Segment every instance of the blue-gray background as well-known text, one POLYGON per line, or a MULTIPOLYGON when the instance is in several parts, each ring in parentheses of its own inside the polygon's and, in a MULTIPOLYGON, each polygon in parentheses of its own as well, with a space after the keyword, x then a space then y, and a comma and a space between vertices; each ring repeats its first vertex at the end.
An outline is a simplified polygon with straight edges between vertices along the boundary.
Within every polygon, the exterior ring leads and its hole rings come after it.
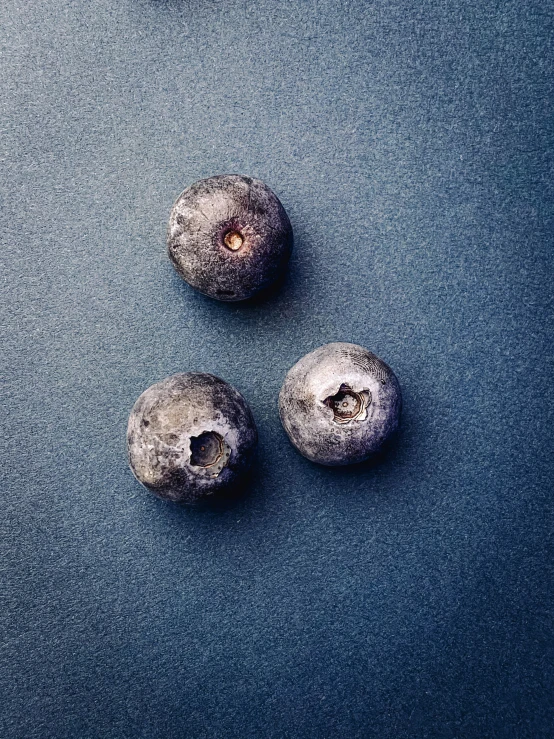
POLYGON ((0 736, 29 738, 164 737, 547 737, 552 724, 551 521, 552 452, 551 317, 553 160, 552 4, 540 2, 447 1, 221 0, 7 0, 0 9, 2 291, 5 309, 1 542, 0 736), (192 512, 160 502, 137 485, 126 465, 124 435, 129 409, 144 388, 173 372, 212 371, 239 387, 251 405, 259 426, 260 450, 249 496, 226 507, 192 512), (165 254, 165 227, 172 202, 186 184, 224 171, 259 176, 276 191, 291 217, 297 242, 288 280, 280 291, 253 305, 222 305, 196 294, 175 275, 165 254), (396 371, 404 390, 403 430, 395 448, 374 468, 331 470, 309 464, 293 450, 279 424, 275 401, 285 372, 303 353, 333 339, 360 343, 383 357, 396 371))

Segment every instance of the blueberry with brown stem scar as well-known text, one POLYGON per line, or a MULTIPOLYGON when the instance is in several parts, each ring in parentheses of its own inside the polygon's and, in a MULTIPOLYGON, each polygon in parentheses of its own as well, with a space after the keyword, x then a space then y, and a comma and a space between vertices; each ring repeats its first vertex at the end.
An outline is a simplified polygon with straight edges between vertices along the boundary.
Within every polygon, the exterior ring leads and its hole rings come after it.
POLYGON ((171 211, 167 236, 168 254, 178 274, 195 289, 213 298, 224 301, 237 301, 246 300, 273 283, 285 271, 293 245, 293 232, 288 216, 276 195, 262 181, 239 175, 219 175, 197 182, 184 190, 175 203, 171 211))
POLYGON ((346 465, 365 461, 377 452, 398 427, 402 401, 400 385, 391 368, 375 355, 360 346, 348 343, 332 343, 320 347, 299 360, 288 373, 279 395, 279 411, 282 423, 292 443, 302 455, 314 462, 329 466, 346 465))
POLYGON ((147 389, 137 400, 130 414, 127 432, 128 459, 133 473, 139 482, 162 498, 175 502, 192 503, 232 488, 250 465, 257 442, 257 431, 250 409, 241 394, 226 382, 210 374, 200 373, 175 374, 147 389))

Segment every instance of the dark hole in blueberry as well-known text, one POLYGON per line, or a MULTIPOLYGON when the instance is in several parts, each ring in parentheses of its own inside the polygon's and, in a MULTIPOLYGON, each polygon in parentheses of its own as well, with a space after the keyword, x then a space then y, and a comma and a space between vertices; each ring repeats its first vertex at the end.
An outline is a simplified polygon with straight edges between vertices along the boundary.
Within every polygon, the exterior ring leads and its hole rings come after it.
POLYGON ((222 296, 229 297, 234 297, 235 295, 236 294, 232 291, 226 290, 218 290, 218 295, 224 297, 222 296))
POLYGON ((146 427, 150 426, 149 425, 149 421, 145 419, 143 421, 143 425, 146 427))
POLYGON ((196 437, 191 437, 190 445, 191 453, 191 459, 190 461, 193 466, 208 467, 215 464, 222 457, 224 449, 224 444, 222 436, 213 431, 206 431, 196 437))

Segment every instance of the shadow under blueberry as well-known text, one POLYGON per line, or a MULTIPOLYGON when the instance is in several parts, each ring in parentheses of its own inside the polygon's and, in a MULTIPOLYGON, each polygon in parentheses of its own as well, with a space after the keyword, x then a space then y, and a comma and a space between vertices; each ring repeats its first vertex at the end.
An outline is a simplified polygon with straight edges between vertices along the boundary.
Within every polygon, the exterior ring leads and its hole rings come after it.
POLYGON ((377 470, 383 470, 395 466, 406 453, 405 434, 403 429, 399 428, 385 441, 378 451, 367 460, 359 463, 348 465, 323 467, 336 477, 348 478, 377 470))
MULTIPOLYGON (((303 274, 303 268, 294 250, 291 258, 286 266, 273 281, 248 299, 235 301, 217 299, 204 294, 194 288, 184 280, 171 268, 172 283, 181 298, 198 301, 211 311, 215 308, 220 309, 225 316, 232 312, 235 316, 240 312, 247 315, 261 308, 269 313, 277 310, 281 307, 286 306, 289 317, 292 307, 298 312, 302 304, 297 300, 298 292, 305 278, 303 274)), ((295 242, 295 250, 303 248, 295 242)))
MULTIPOLYGON (((303 457, 291 445, 291 453, 297 454, 298 476, 303 478, 307 489, 319 505, 336 507, 337 501, 341 500, 343 504, 350 499, 357 499, 357 505, 366 498, 373 508, 383 506, 387 508, 398 503, 404 493, 410 495, 411 486, 405 484, 414 474, 413 464, 408 464, 410 460, 417 459, 418 437, 419 433, 412 418, 406 416, 396 431, 385 441, 380 450, 367 460, 356 464, 340 466, 328 466, 317 464, 303 457)), ((283 437, 288 441, 283 430, 283 437)))
POLYGON ((171 518, 188 518, 198 516, 223 516, 230 512, 234 514, 246 505, 251 505, 252 501, 260 487, 261 477, 260 473, 258 452, 256 451, 250 468, 232 484, 224 489, 213 494, 200 499, 193 503, 181 503, 162 500, 155 497, 155 501, 161 512, 165 513, 171 518))

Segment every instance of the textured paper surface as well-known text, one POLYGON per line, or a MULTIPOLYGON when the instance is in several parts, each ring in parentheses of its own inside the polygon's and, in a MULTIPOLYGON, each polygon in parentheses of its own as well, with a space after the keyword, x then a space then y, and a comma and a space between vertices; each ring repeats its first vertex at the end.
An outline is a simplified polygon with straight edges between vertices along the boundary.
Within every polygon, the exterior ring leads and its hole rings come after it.
POLYGON ((186 737, 547 737, 552 727, 551 617, 552 379, 551 301, 553 169, 551 2, 398 2, 138 0, 5 0, 0 8, 2 298, 4 307, 2 441, 0 736, 10 738, 186 737), (213 371, 244 393, 259 423, 260 447, 250 496, 224 509, 192 512, 159 502, 138 486, 126 466, 124 436, 129 409, 145 387, 175 371, 213 371), (165 228, 173 199, 192 181, 226 171, 261 177, 278 193, 294 225, 296 244, 288 281, 268 301, 247 306, 218 304, 195 293, 179 280, 165 255, 165 228), (395 448, 373 469, 333 470, 313 466, 293 451, 277 419, 277 395, 286 371, 299 357, 322 343, 340 340, 363 344, 393 366, 404 390, 403 430, 395 448))

